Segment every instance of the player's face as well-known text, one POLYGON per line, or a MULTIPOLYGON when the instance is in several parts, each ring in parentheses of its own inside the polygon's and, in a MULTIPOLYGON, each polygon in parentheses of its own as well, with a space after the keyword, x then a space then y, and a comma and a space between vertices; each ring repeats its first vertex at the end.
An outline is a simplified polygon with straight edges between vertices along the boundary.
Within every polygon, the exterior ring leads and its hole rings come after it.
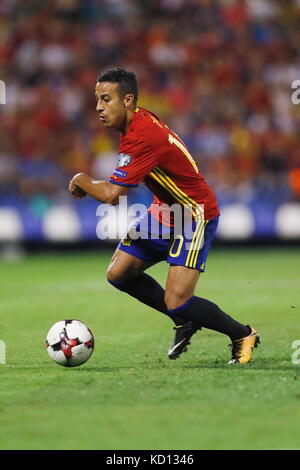
POLYGON ((96 93, 97 105, 96 110, 99 114, 99 118, 103 125, 108 128, 114 128, 120 130, 123 128, 124 122, 126 118, 126 107, 125 100, 120 98, 118 87, 118 83, 105 82, 101 82, 96 84, 95 93, 96 93))

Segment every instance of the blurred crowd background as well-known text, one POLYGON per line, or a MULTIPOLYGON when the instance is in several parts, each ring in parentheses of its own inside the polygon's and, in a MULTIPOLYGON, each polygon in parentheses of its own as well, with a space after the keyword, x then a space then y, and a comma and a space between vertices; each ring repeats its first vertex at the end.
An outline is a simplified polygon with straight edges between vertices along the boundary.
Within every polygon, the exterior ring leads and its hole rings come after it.
MULTIPOLYGON (((106 180, 114 167, 119 135, 101 127, 95 111, 94 87, 98 74, 113 66, 120 66, 136 72, 139 84, 139 104, 158 114, 186 143, 205 177, 214 189, 221 206, 243 204, 260 217, 263 227, 257 234, 271 236, 274 231, 271 219, 279 206, 288 202, 292 208, 300 201, 300 105, 291 104, 292 82, 300 79, 300 0, 50 0, 0 0, 0 79, 6 82, 6 105, 0 105, 0 208, 15 208, 24 219, 28 238, 33 237, 45 215, 54 207, 75 205, 82 217, 92 216, 90 233, 95 232, 95 204, 89 198, 75 203, 67 192, 69 178, 80 170, 106 180)), ((133 191, 132 196, 150 202, 151 198, 145 188, 133 191)))

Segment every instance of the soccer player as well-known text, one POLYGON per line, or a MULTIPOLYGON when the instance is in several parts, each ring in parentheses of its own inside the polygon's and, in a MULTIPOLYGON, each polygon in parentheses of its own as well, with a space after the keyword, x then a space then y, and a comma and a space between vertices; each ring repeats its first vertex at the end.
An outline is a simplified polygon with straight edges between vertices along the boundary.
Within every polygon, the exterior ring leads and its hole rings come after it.
POLYGON ((143 181, 154 195, 154 200, 148 212, 118 245, 107 271, 107 279, 113 286, 146 304, 169 316, 174 322, 175 338, 168 352, 168 358, 175 359, 186 350, 192 336, 203 327, 228 335, 231 340, 232 357, 229 363, 248 363, 252 357, 253 349, 259 342, 259 336, 255 330, 249 326, 240 323, 224 312, 214 303, 206 299, 195 296, 194 292, 200 273, 204 272, 206 259, 218 225, 219 209, 213 192, 205 181, 187 148, 177 135, 173 132, 153 113, 137 106, 138 92, 135 74, 122 69, 114 68, 99 76, 95 89, 99 119, 106 128, 113 128, 121 134, 117 165, 109 181, 95 180, 85 173, 76 174, 70 182, 69 189, 73 196, 79 198, 88 195, 101 202, 116 205, 120 196, 125 196, 131 188, 143 181), (161 260, 165 260, 170 264, 165 289, 154 279, 143 271, 161 260), (181 216, 182 228, 178 230, 178 221, 171 209, 175 203, 182 211, 181 216), (141 227, 147 227, 148 237, 135 237, 141 227), (159 236, 154 236, 151 227, 155 225, 159 227, 159 236), (167 229, 171 235, 169 239, 162 235, 167 229), (183 214, 190 213, 189 219, 183 214))

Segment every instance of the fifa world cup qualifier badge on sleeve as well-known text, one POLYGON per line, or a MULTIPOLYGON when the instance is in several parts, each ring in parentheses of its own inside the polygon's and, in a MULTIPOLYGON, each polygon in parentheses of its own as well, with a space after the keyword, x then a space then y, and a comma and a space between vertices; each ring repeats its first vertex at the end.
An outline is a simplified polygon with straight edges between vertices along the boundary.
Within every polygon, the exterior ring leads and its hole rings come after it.
POLYGON ((123 167, 127 166, 131 163, 132 159, 133 158, 129 155, 121 152, 122 153, 119 153, 117 161, 117 167, 123 167))

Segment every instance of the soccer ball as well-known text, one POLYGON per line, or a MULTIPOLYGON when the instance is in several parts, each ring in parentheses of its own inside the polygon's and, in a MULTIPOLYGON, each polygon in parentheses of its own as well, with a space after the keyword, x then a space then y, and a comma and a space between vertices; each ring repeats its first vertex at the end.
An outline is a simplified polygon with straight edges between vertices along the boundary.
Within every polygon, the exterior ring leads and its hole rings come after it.
POLYGON ((65 320, 57 322, 50 329, 46 338, 46 348, 51 359, 61 366, 70 367, 76 367, 86 362, 92 354, 94 347, 94 338, 92 333, 88 327, 82 322, 72 319, 74 320, 65 320))

